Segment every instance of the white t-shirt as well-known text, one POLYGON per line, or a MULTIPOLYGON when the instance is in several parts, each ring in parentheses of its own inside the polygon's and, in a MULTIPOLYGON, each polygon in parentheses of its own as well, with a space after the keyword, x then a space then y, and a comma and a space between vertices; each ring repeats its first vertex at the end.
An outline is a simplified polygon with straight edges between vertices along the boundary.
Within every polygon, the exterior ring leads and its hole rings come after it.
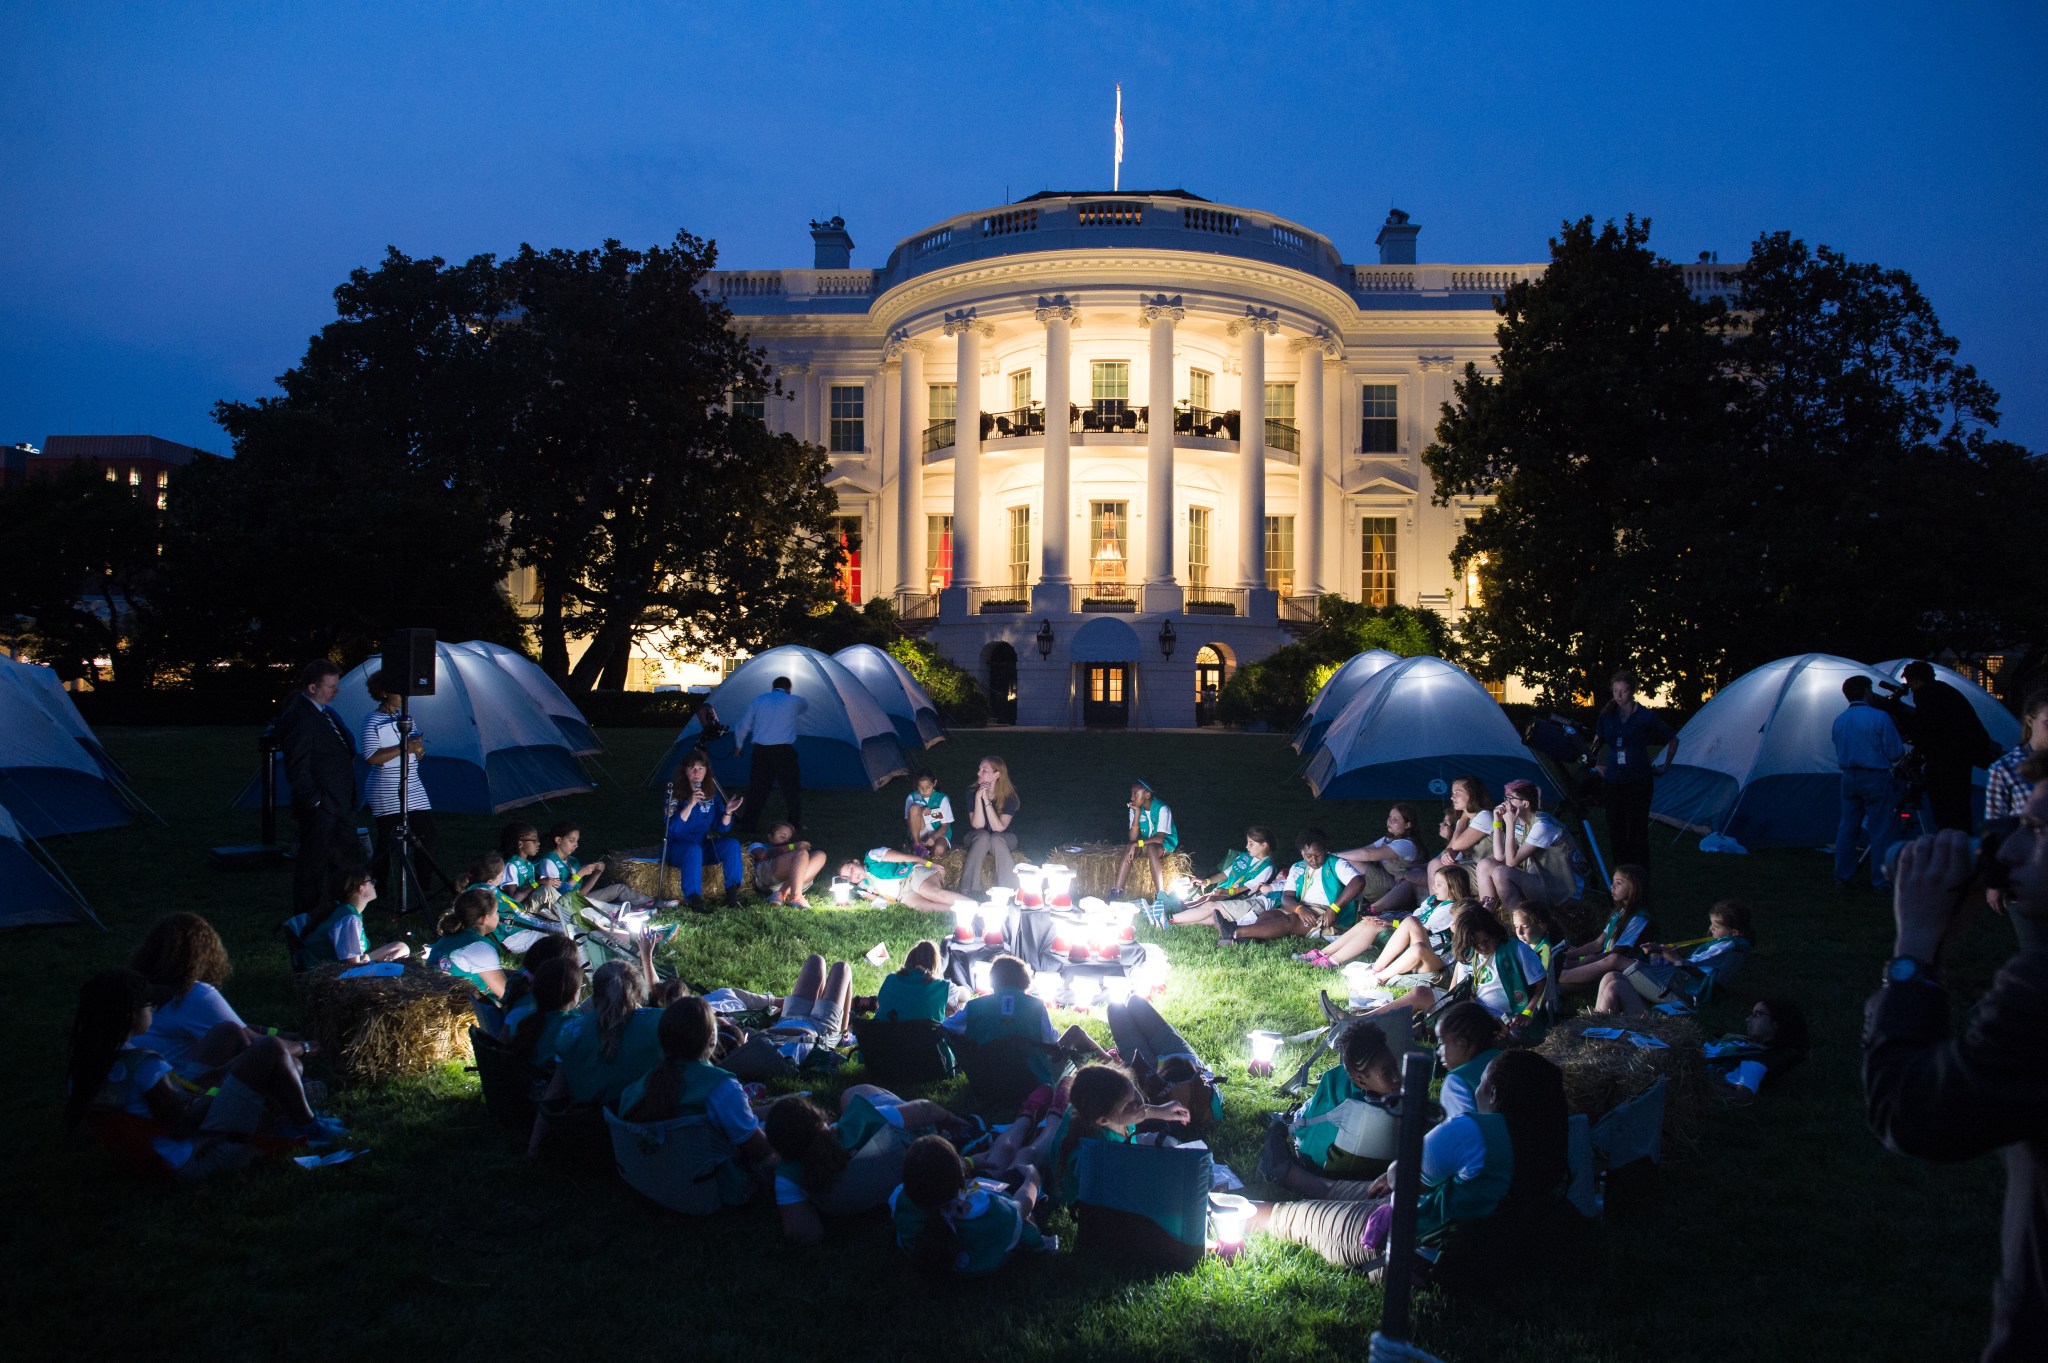
MULTIPOLYGON (((394 759, 383 764, 368 767, 366 797, 375 816, 396 815, 399 811, 399 778, 401 759, 394 759)), ((359 736, 360 755, 366 762, 375 752, 400 744, 397 717, 374 708, 365 718, 359 736)), ((419 776, 420 758, 403 761, 407 774, 407 803, 410 810, 426 810, 430 808, 426 792, 419 776)), ((422 737, 416 727, 414 737, 422 737)))
POLYGON ((1544 866, 1537 868, 1544 876, 1547 883, 1554 879, 1556 883, 1552 888, 1561 894, 1567 889, 1575 896, 1583 892, 1583 878, 1567 865, 1560 866, 1552 865, 1555 855, 1546 850, 1569 842, 1569 835, 1563 824, 1547 813, 1538 812, 1534 815, 1526 829, 1520 832, 1519 840, 1523 845, 1544 851, 1544 866), (1567 877, 1571 883, 1568 888, 1565 884, 1567 877))
MULTIPOLYGON (((475 974, 504 970, 503 959, 496 945, 490 939, 465 944, 441 958, 446 963, 443 968, 456 967, 475 974)), ((531 934, 536 938, 541 934, 531 934)))
MULTIPOLYGON (((1475 987, 1473 997, 1494 1016, 1506 1020, 1511 1010, 1508 995, 1496 971, 1488 970, 1484 980, 1475 987)), ((1524 981, 1532 993, 1547 976, 1540 956, 1526 944, 1517 939, 1509 942, 1502 949, 1516 952, 1524 981)), ((1454 973, 1453 986, 1473 974, 1471 966, 1461 962, 1454 973)))
POLYGON ((1413 864, 1418 858, 1419 854, 1417 846, 1412 840, 1405 838, 1392 838, 1383 836, 1368 845, 1368 849, 1387 848, 1392 850, 1396 856, 1406 863, 1413 864))
MULTIPOLYGON (((779 1164, 773 1180, 776 1206, 800 1205, 810 1200, 810 1195, 801 1182, 802 1173, 800 1165, 779 1164)), ((900 1131, 905 1129, 899 1109, 903 1099, 889 1094, 867 1094, 868 1101, 888 1124, 900 1131)))
MULTIPOLYGON (((1312 871, 1305 862, 1297 862, 1290 870, 1284 892, 1293 894, 1300 903, 1330 908, 1334 899, 1326 893, 1323 874, 1320 868, 1312 871)), ((1325 866, 1333 866, 1339 889, 1358 877, 1359 873, 1354 866, 1340 858, 1333 856, 1326 858, 1325 866)))
POLYGON ((157 1007, 150 1031, 132 1041, 133 1047, 157 1053, 181 1074, 202 1070, 206 1067, 197 1060, 195 1053, 200 1042, 211 1029, 223 1022, 246 1025, 214 986, 202 982, 193 984, 183 995, 157 1007))
POLYGON ((1434 1186, 1449 1178, 1467 1182, 1479 1176, 1485 1166, 1485 1141, 1479 1125, 1467 1114, 1446 1119, 1426 1133, 1423 1140, 1421 1170, 1424 1184, 1434 1186))
MULTIPOLYGON (((1484 836, 1491 836, 1495 831, 1495 821, 1493 813, 1490 809, 1482 809, 1471 816, 1466 825, 1466 831, 1477 830, 1484 836)), ((1469 862, 1473 860, 1471 847, 1453 854, 1456 859, 1462 862, 1469 862)))

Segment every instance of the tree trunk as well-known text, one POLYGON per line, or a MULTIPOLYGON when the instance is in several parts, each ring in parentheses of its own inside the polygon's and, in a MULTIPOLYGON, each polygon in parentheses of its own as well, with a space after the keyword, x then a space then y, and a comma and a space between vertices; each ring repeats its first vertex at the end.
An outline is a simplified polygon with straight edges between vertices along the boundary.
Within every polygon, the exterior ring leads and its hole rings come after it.
POLYGON ((552 571, 540 570, 539 577, 541 592, 540 612, 536 624, 541 653, 540 664, 545 672, 559 683, 565 683, 570 673, 563 616, 564 594, 552 571))
POLYGON ((633 638, 629 633, 613 649, 597 682, 597 689, 625 691, 628 683, 633 638))

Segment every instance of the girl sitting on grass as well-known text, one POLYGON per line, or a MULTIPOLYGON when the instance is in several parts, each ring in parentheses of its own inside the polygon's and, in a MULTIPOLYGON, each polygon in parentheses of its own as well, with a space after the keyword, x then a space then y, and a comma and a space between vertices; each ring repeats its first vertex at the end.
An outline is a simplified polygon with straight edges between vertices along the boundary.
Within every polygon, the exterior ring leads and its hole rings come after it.
POLYGON ((554 1052, 558 1065, 547 1090, 541 1118, 536 1122, 535 1147, 539 1146, 548 1104, 599 1105, 616 1109, 625 1091, 660 1062, 663 1052, 658 1030, 664 1013, 644 1006, 649 984, 639 964, 615 960, 601 967, 592 978, 590 1006, 561 1023, 554 1052))
POLYGON ((1329 854, 1327 834, 1313 827, 1301 834, 1297 845, 1302 859, 1292 867, 1278 897, 1277 906, 1259 913, 1250 923, 1236 927, 1225 941, 1262 941, 1330 931, 1354 909, 1364 885, 1352 864, 1329 854))
POLYGON ((494 890, 486 886, 473 886, 460 892, 437 924, 439 935, 429 950, 427 960, 429 967, 462 979, 493 1001, 503 998, 508 976, 495 934, 500 927, 499 902, 494 890))
POLYGON ((940 953, 936 941, 922 940, 913 945, 905 955, 902 967, 884 978, 876 999, 875 1014, 880 1020, 943 1022, 949 1010, 950 985, 939 973, 940 953))
POLYGON ((900 1183, 903 1158, 899 1153, 866 1205, 848 1205, 841 1177, 855 1157, 886 1129, 919 1134, 941 1125, 956 1125, 956 1118, 940 1104, 926 1100, 905 1100, 877 1085, 854 1085, 840 1095, 837 1120, 803 1095, 779 1099, 769 1108, 763 1122, 764 1134, 779 1159, 774 1178, 775 1199, 786 1240, 814 1244, 823 1238, 819 1199, 828 1200, 835 1215, 854 1215, 884 1206, 890 1190, 900 1183))
POLYGON ((1457 907, 1473 902, 1471 873, 1461 865, 1439 867, 1430 872, 1431 894, 1411 914, 1394 921, 1379 917, 1364 918, 1327 946, 1298 955, 1296 959, 1324 967, 1340 966, 1379 948, 1372 970, 1376 979, 1382 981, 1406 974, 1432 974, 1442 971, 1457 907))
POLYGON ((326 917, 314 924, 298 926, 306 914, 287 920, 286 929, 297 941, 294 964, 307 967, 333 963, 360 964, 367 961, 384 962, 404 960, 412 950, 405 941, 395 941, 370 949, 362 911, 378 896, 375 881, 367 867, 355 866, 337 871, 334 882, 335 904, 326 917))
MULTIPOLYGON (((1512 1036, 1536 1038, 1542 1033, 1542 1001, 1548 986, 1540 960, 1533 951, 1515 938, 1492 913, 1481 906, 1471 905, 1460 910, 1453 928, 1453 957, 1457 963, 1450 988, 1454 989, 1468 978, 1473 981, 1473 999, 1507 1027, 1512 1036)), ((1419 985, 1406 995, 1374 1010, 1370 1017, 1403 1007, 1423 1014, 1433 1010, 1441 995, 1433 985, 1419 985)))
POLYGON ((691 1116, 706 1116, 735 1150, 739 1160, 719 1163, 716 1175, 722 1202, 731 1207, 749 1201, 758 1183, 748 1166, 758 1168, 773 1162, 774 1153, 739 1079, 709 1061, 718 1039, 716 1014, 704 999, 692 996, 676 1001, 657 1015, 658 1062, 624 1089, 618 1103, 624 1121, 651 1125, 691 1116))
POLYGON ((541 878, 538 863, 542 848, 539 830, 531 823, 515 822, 506 825, 501 831, 498 851, 503 861, 503 869, 495 887, 504 891, 508 898, 521 905, 530 903, 541 878))
POLYGON ((1333 1117, 1346 1102, 1373 1102, 1391 1116, 1397 1112, 1400 1086, 1399 1063, 1382 1028, 1367 1021, 1345 1027, 1336 1044, 1340 1063, 1325 1073, 1307 1102, 1291 1120, 1275 1120, 1269 1128, 1256 1171, 1261 1180, 1310 1198, 1350 1200, 1363 1195, 1364 1184, 1354 1180, 1376 1176, 1385 1168, 1383 1161, 1370 1163, 1336 1148, 1341 1129, 1333 1117))
MULTIPOLYGON (((207 1083, 255 1041, 279 1035, 276 1028, 254 1028, 241 1019, 217 988, 231 976, 233 967, 223 942, 208 921, 196 913, 180 912, 163 916, 154 922, 131 958, 130 967, 144 977, 159 996, 149 1032, 137 1044, 163 1058, 181 1078, 207 1083)), ((280 1038, 295 1058, 313 1053, 314 1044, 287 1036, 280 1038)))
POLYGON ((1142 846, 1152 873, 1153 896, 1157 897, 1165 888, 1164 855, 1177 850, 1179 838, 1170 806, 1157 799, 1150 785, 1140 779, 1131 785, 1128 803, 1128 844, 1112 890, 1112 898, 1121 898, 1135 856, 1142 846))
POLYGON ((1547 907, 1532 899, 1514 907, 1509 916, 1509 925, 1518 941, 1535 952, 1544 966, 1544 977, 1548 981, 1543 1000, 1543 1012, 1552 1020, 1559 1015, 1562 994, 1560 961, 1565 947, 1553 916, 1547 907))
POLYGON ((610 905, 622 910, 645 911, 653 908, 652 901, 637 895, 623 882, 597 888, 596 883, 607 867, 603 860, 584 864, 575 856, 580 845, 581 829, 577 822, 564 820, 553 825, 549 831, 551 849, 541 862, 537 871, 542 885, 559 894, 579 894, 589 903, 610 905))
POLYGON ((766 842, 751 844, 748 850, 752 853, 754 887, 776 905, 804 905, 810 884, 824 868, 828 856, 823 852, 814 850, 809 841, 797 839, 795 827, 783 821, 770 828, 766 842))
POLYGON ((531 985, 524 1000, 525 1010, 516 1016, 507 1013, 505 1047, 539 1072, 551 1067, 560 1041, 561 1029, 577 1015, 577 1004, 583 991, 584 977, 580 962, 571 954, 546 961, 533 969, 531 985))
POLYGON ((1278 873, 1273 861, 1275 839, 1269 827, 1255 825, 1247 828, 1243 850, 1227 857, 1214 877, 1192 880, 1192 891, 1170 921, 1177 925, 1209 925, 1221 929, 1251 922, 1273 906, 1267 894, 1278 873))
POLYGON ((1033 977, 1030 967, 1016 955, 1002 954, 991 963, 988 995, 974 998, 941 1025, 978 1047, 1008 1037, 1022 1037, 1037 1041, 1044 1048, 1031 1054, 1029 1068, 1042 1085, 1057 1082, 1062 1063, 1054 1052, 1073 1052, 1097 1058, 1107 1057, 1102 1047, 1077 1023, 1062 1033, 1057 1033, 1045 1003, 1029 992, 1033 977))
POLYGON ((1414 839, 1417 819, 1414 807, 1405 801, 1392 804, 1386 819, 1386 834, 1368 845, 1334 854, 1354 867, 1366 882, 1362 894, 1368 903, 1375 902, 1392 890, 1395 883, 1405 881, 1407 870, 1421 859, 1414 839))
MULTIPOLYGON (((1746 906, 1737 900, 1722 900, 1710 912, 1710 939, 1692 949, 1655 945, 1644 948, 1641 960, 1644 974, 1665 986, 1661 999, 1691 1003, 1705 998, 1716 985, 1732 977, 1745 961, 1752 946, 1751 918, 1746 906)), ((1624 972, 1632 959, 1616 954, 1571 973, 1591 972, 1606 966, 1605 976, 1600 976, 1594 1011, 1636 1018, 1648 1015, 1649 1003, 1624 972)))
POLYGON ((458 895, 474 890, 489 893, 496 904, 497 925, 489 931, 492 937, 514 959, 520 958, 544 936, 564 934, 569 928, 539 907, 528 908, 512 897, 502 883, 505 866, 503 857, 495 852, 485 852, 471 861, 458 895))
MULTIPOLYGON (((1614 868, 1609 882, 1613 909, 1599 934, 1582 943, 1567 946, 1559 957, 1559 971, 1561 978, 1573 968, 1604 958, 1621 948, 1632 947, 1645 940, 1651 924, 1647 908, 1648 874, 1641 866, 1621 863, 1614 868)), ((1574 979, 1562 978, 1561 982, 1566 988, 1575 987, 1574 979)), ((1579 977, 1589 983, 1593 977, 1579 977)))
POLYGON ((1446 1073, 1438 1099, 1446 1119, 1475 1111, 1477 1088, 1489 1064, 1500 1055, 1508 1039, 1499 1018, 1478 1003, 1467 999, 1449 1007, 1437 1021, 1436 1028, 1440 1061, 1446 1073))
POLYGON ((150 983, 138 972, 115 969, 93 976, 82 986, 71 1034, 64 1122, 75 1130, 90 1113, 141 1123, 153 1153, 181 1177, 194 1179, 246 1164, 256 1153, 245 1139, 260 1132, 284 1139, 335 1141, 348 1135, 341 1123, 314 1113, 308 1104, 296 1058, 276 1036, 259 1036, 235 1057, 212 1094, 176 1079, 168 1060, 140 1045, 154 1022, 150 983))
POLYGON ((1444 843, 1444 850, 1422 867, 1410 866, 1385 893, 1371 903, 1368 912, 1373 916, 1391 920, 1409 911, 1428 888, 1435 870, 1455 865, 1470 870, 1492 853, 1493 815, 1491 797, 1485 784, 1476 777, 1460 776, 1451 781, 1450 805, 1445 811, 1437 833, 1444 843))
POLYGON ((1041 1234, 1031 1220, 1040 1195, 1036 1175, 1027 1171, 1009 1192, 992 1191, 972 1182, 968 1164, 946 1137, 931 1135, 920 1137, 905 1155, 902 1184, 889 1199, 898 1244, 920 1270, 932 1274, 993 1272, 1018 1248, 1038 1253, 1058 1250, 1058 1238, 1041 1234))
POLYGON ((581 962, 577 944, 568 937, 546 936, 528 952, 518 970, 508 972, 504 994, 500 1001, 502 1013, 501 1030, 508 1037, 536 1006, 533 994, 533 982, 540 969, 550 960, 564 959, 581 962))

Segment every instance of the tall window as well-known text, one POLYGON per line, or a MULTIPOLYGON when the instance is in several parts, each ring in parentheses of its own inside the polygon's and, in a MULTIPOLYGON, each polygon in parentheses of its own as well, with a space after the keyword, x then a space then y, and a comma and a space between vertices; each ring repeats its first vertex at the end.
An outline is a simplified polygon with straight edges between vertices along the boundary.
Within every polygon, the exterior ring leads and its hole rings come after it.
POLYGON ((1192 588, 1207 588, 1209 580, 1211 508, 1191 506, 1188 511, 1188 544, 1187 583, 1192 588))
POLYGON ((1367 453, 1395 453, 1399 451, 1398 386, 1367 384, 1362 389, 1362 416, 1361 451, 1367 453))
POLYGON ((954 419, 957 411, 957 384, 930 384, 929 389, 929 420, 934 422, 954 419))
POLYGON ((1011 373, 1011 406, 1013 410, 1028 408, 1033 400, 1032 370, 1026 369, 1011 373))
POLYGON ((1128 504, 1122 501, 1092 501, 1090 505, 1090 570, 1096 596, 1121 596, 1126 582, 1128 565, 1126 556, 1128 504))
POLYGON ((1362 556, 1361 601, 1374 606, 1394 605, 1396 586, 1396 517, 1364 517, 1361 522, 1362 556))
POLYGON ((1189 401, 1192 408, 1203 410, 1210 410, 1212 406, 1211 399, 1213 376, 1210 371, 1199 369, 1191 369, 1189 376, 1189 401))
POLYGON ((1096 413, 1112 413, 1121 415, 1129 403, 1129 361, 1098 361, 1091 363, 1091 403, 1096 413))
POLYGON ((762 390, 753 388, 737 388, 732 392, 731 407, 732 415, 736 418, 748 418, 758 421, 765 421, 765 395, 762 390))
POLYGON ((1295 517, 1290 514, 1265 517, 1265 572, 1267 588, 1284 598, 1293 595, 1295 558, 1295 517))
POLYGON ((130 468, 128 472, 128 483, 131 488, 140 486, 141 482, 140 470, 136 468, 130 468))
POLYGON ((1292 383, 1269 383, 1264 386, 1265 402, 1265 411, 1267 418, 1293 424, 1296 417, 1296 385, 1292 383))
POLYGON ((951 585, 953 573, 953 518, 949 515, 929 515, 928 521, 926 586, 929 592, 936 594, 951 585))
POLYGON ((860 386, 845 386, 835 385, 830 388, 829 409, 829 449, 834 452, 859 452, 865 450, 864 417, 864 388, 860 386))
POLYGON ((1027 505, 1009 508, 1009 578, 1011 589, 1021 596, 1028 591, 1030 563, 1030 510, 1027 505))
POLYGON ((839 596, 851 605, 859 606, 863 603, 862 586, 862 523, 860 517, 838 517, 834 519, 835 532, 843 556, 837 572, 835 587, 839 596))

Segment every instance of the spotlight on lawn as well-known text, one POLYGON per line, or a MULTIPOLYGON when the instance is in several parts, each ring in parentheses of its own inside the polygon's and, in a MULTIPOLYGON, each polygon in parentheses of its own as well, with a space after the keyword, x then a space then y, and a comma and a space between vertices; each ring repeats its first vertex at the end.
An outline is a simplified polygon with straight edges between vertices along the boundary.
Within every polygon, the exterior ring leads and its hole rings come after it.
POLYGON ((1284 1034, 1266 1030, 1255 1030, 1248 1035, 1251 1051, 1251 1058, 1247 1065, 1247 1075, 1254 1077, 1270 1077, 1274 1074, 1276 1057, 1285 1039, 1284 1034))

